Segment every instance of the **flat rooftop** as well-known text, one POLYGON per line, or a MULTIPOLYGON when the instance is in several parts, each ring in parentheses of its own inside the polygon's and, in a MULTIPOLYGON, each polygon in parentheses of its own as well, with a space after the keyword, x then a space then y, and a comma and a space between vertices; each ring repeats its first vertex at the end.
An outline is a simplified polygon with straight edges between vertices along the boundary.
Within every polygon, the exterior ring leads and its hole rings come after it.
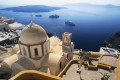
POLYGON ((10 27, 11 25, 11 27, 16 29, 17 28, 22 28, 26 26, 22 24, 17 22, 13 22, 15 23, 9 24, 10 27))

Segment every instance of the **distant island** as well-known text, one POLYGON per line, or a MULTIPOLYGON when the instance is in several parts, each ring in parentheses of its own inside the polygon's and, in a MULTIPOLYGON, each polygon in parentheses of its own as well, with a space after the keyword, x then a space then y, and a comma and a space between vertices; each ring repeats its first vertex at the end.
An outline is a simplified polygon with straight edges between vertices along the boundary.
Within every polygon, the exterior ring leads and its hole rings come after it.
POLYGON ((85 3, 74 3, 70 4, 65 4, 65 6, 80 6, 80 7, 84 6, 89 7, 101 7, 114 8, 120 8, 120 6, 110 4, 104 5, 100 4, 102 5, 98 4, 95 4, 85 3))
POLYGON ((18 12, 37 12, 35 13, 40 12, 51 12, 52 11, 62 9, 66 9, 63 7, 54 7, 41 5, 29 5, 25 6, 21 6, 15 7, 11 7, 0 9, 3 10, 11 11, 18 12))
POLYGON ((103 46, 111 47, 112 48, 119 49, 120 51, 120 32, 119 32, 115 33, 115 34, 110 36, 108 39, 103 42, 103 46))

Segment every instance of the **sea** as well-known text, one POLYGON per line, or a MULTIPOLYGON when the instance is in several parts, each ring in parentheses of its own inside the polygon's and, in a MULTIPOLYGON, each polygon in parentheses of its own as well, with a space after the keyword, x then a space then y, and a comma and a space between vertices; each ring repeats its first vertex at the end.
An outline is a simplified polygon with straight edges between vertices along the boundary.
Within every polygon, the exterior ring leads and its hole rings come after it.
POLYGON ((99 7, 77 6, 63 6, 67 8, 63 9, 62 9, 49 12, 30 13, 22 12, 17 12, 2 10, 0 10, 0 12, 2 15, 3 16, 11 18, 14 18, 16 22, 18 22, 26 25, 30 24, 30 14, 33 14, 33 22, 43 27, 46 31, 46 32, 55 34, 62 39, 62 35, 64 32, 68 32, 72 33, 72 41, 75 45, 75 49, 82 49, 86 51, 99 51, 100 47, 102 47, 102 43, 109 37, 113 34, 119 31, 120 31, 120 8, 112 7, 99 7), (76 26, 70 26, 65 24, 65 20, 66 21, 68 20, 72 21, 75 25, 76 26), (54 15, 55 14, 59 15, 59 18, 55 19, 53 19, 49 18, 50 15, 54 15), (34 15, 42 15, 42 17, 37 17, 34 15))

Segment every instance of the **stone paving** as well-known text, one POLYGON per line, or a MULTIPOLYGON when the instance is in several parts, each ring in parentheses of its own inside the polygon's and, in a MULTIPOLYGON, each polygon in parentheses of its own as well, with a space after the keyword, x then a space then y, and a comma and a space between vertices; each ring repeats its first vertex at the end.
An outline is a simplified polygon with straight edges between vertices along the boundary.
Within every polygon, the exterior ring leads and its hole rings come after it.
POLYGON ((116 66, 117 58, 112 56, 103 56, 100 61, 104 63, 109 64, 115 66, 116 66))
POLYGON ((116 74, 114 72, 110 72, 102 69, 99 69, 95 71, 95 70, 89 70, 83 66, 81 67, 81 74, 77 73, 77 68, 78 68, 77 62, 76 64, 73 64, 69 67, 69 69, 67 70, 66 74, 62 76, 62 78, 65 78, 69 80, 101 80, 102 74, 101 73, 105 74, 104 73, 108 73, 108 75, 110 75, 110 78, 108 80, 114 80, 114 75, 116 74), (100 72, 102 72, 100 73, 100 72), (82 78, 82 79, 81 79, 82 78))

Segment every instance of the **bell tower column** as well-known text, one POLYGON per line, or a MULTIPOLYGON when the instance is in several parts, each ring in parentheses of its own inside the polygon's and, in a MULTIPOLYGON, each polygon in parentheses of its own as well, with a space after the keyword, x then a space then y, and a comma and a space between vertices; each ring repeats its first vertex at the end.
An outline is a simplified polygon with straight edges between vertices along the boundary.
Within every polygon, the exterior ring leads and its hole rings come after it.
POLYGON ((71 39, 72 35, 73 34, 67 32, 63 33, 62 38, 62 49, 64 53, 64 57, 65 57, 69 60, 71 60, 73 57, 74 45, 72 41, 71 43, 71 39))

